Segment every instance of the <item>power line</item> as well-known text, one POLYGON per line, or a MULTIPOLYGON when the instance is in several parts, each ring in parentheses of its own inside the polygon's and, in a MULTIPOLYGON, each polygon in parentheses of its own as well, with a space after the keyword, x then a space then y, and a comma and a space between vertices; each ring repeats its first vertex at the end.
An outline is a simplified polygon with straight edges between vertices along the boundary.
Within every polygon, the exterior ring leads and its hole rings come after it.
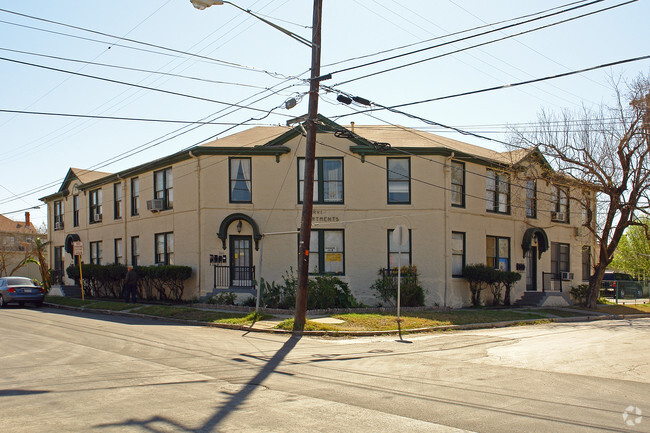
MULTIPOLYGON (((505 40, 511 38, 544 29, 606 11, 633 3, 639 0, 630 0, 623 3, 573 17, 510 35, 458 49, 445 53, 378 71, 358 77, 337 83, 335 86, 346 84, 362 79, 411 66, 454 54, 505 40)), ((372 62, 344 69, 331 73, 333 75, 341 72, 359 68, 390 60, 446 45, 501 30, 504 28, 500 28, 479 34, 440 44, 430 47, 372 62)), ((582 5, 569 9, 570 10, 587 6, 605 0, 596 0, 586 5, 582 5)), ((503 27, 505 28, 512 27, 523 24, 523 23, 503 27)), ((567 10, 548 15, 549 16, 569 11, 567 10)), ((548 17, 546 16, 529 20, 532 21, 548 17)))
MULTIPOLYGON (((4 57, 0 57, 0 60, 20 64, 44 69, 93 79, 118 84, 129 86, 141 89, 194 99, 247 109, 249 110, 261 112, 266 112, 266 110, 249 107, 213 99, 166 90, 141 85, 92 75, 56 68, 46 66, 28 62, 21 61, 4 57)), ((293 116, 285 115, 289 117, 293 116)))
MULTIPOLYGON (((296 78, 294 77, 288 77, 281 74, 249 66, 227 61, 172 48, 118 36, 94 30, 28 15, 0 8, 0 12, 3 12, 35 20, 41 21, 103 36, 117 39, 136 44, 164 50, 178 54, 207 60, 231 67, 265 73, 276 78, 296 78)), ((0 20, 0 23, 7 24, 30 29, 70 37, 106 44, 105 41, 98 40, 70 34, 43 29, 36 27, 0 20)), ((110 46, 118 46, 122 48, 133 49, 158 54, 164 54, 159 52, 150 50, 145 50, 117 43, 111 43, 110 46)))
POLYGON ((588 0, 580 0, 552 8, 530 14, 523 15, 518 17, 491 23, 463 30, 450 33, 421 41, 384 50, 369 54, 343 60, 324 65, 327 67, 339 64, 383 54, 407 48, 429 42, 450 37, 493 26, 522 19, 527 18, 576 4, 583 3, 588 0))
POLYGON ((99 66, 123 70, 133 71, 165 76, 194 80, 208 83, 230 85, 262 89, 268 89, 266 87, 234 82, 214 80, 198 77, 163 72, 144 69, 96 62, 62 57, 26 51, 12 49, 4 47, 0 47, 0 50, 40 57, 69 62, 80 63, 87 65, 99 66))
MULTIPOLYGON (((30 115, 55 116, 60 117, 85 118, 92 119, 112 120, 145 122, 166 123, 197 125, 233 125, 238 126, 242 124, 239 122, 225 122, 203 121, 177 120, 164 119, 144 118, 110 116, 90 115, 63 113, 30 111, 18 110, 0 109, 0 112, 30 115)), ((259 124, 258 126, 269 126, 269 124, 259 124)))
MULTIPOLYGON (((492 91, 505 89, 543 81, 560 78, 599 69, 628 63, 637 61, 650 59, 650 55, 626 59, 568 72, 514 83, 464 92, 433 98, 412 102, 394 105, 387 107, 381 107, 378 109, 370 109, 357 113, 353 113, 335 116, 333 118, 342 118, 350 115, 387 109, 392 109, 421 104, 431 102, 444 100, 458 97, 478 94, 492 91)), ((333 92, 341 94, 348 94, 336 89, 333 85, 328 88, 333 92)))

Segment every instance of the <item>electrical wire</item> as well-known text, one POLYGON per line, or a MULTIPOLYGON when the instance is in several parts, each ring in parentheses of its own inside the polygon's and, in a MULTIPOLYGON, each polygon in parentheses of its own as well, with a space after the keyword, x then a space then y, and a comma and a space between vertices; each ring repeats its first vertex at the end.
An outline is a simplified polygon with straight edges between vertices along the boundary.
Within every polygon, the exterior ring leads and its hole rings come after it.
MULTIPOLYGON (((479 47, 484 46, 505 40, 551 27, 610 10, 636 2, 639 0, 630 0, 625 2, 595 11, 562 20, 517 33, 455 50, 449 52, 419 60, 378 71, 361 76, 337 83, 335 86, 341 85, 400 69, 440 58, 479 47)), ((348 68, 331 73, 333 75, 341 72, 372 65, 381 62, 424 51, 425 49, 421 49, 413 52, 389 58, 367 63, 366 64, 348 68)), ((458 40, 444 43, 426 49, 432 49, 470 38, 469 36, 458 40)), ((594 2, 576 7, 583 7, 605 0, 595 0, 594 2)), ((490 33, 503 29, 496 29, 488 32, 490 33)), ((534 18, 534 20, 545 18, 546 17, 534 18)))
POLYGON ((76 63, 81 63, 87 65, 98 66, 122 70, 141 72, 151 74, 199 81, 208 83, 217 84, 230 85, 244 87, 262 89, 268 89, 268 87, 252 85, 243 83, 226 81, 213 80, 205 78, 163 72, 138 68, 102 63, 84 60, 68 58, 26 51, 12 49, 4 47, 0 47, 0 50, 5 51, 39 57, 76 63))
MULTIPOLYGON (((145 122, 164 123, 199 125, 217 125, 240 126, 241 122, 225 122, 203 121, 177 120, 164 119, 144 118, 109 116, 74 114, 66 113, 44 112, 17 110, 0 109, 0 113, 10 113, 30 115, 35 115, 78 118, 97 119, 108 120, 131 121, 145 122)), ((272 126, 269 124, 259 124, 253 126, 272 126)))
MULTIPOLYGON (((159 49, 173 53, 206 60, 220 64, 224 66, 264 73, 275 78, 282 78, 284 79, 296 77, 290 77, 277 73, 233 62, 223 60, 185 51, 122 37, 94 30, 37 17, 24 14, 0 8, 0 12, 8 13, 35 20, 41 21, 66 27, 103 36, 117 39, 136 44, 159 49)), ((100 40, 43 29, 36 27, 0 20, 1 23, 30 29, 84 40, 106 44, 107 42, 100 40)), ((117 43, 111 43, 110 45, 128 49, 132 49, 157 54, 167 55, 158 51, 133 47, 117 43)))
MULTIPOLYGON (((411 102, 393 105, 384 108, 372 109, 358 112, 360 113, 369 112, 387 109, 392 109, 432 102, 472 95, 515 87, 538 82, 565 77, 586 72, 613 66, 644 60, 650 59, 650 55, 643 56, 616 61, 582 69, 534 79, 481 89, 458 93, 444 96, 411 102)), ((332 86, 322 86, 333 92, 347 95, 347 93, 341 91, 332 86)), ((358 113, 351 113, 342 115, 332 117, 337 119, 358 113)))
MULTIPOLYGON (((44 69, 93 79, 137 88, 156 92, 198 100, 216 103, 223 105, 232 106, 260 112, 265 112, 266 110, 249 107, 213 99, 166 90, 156 88, 107 78, 103 77, 86 74, 58 68, 50 67, 29 62, 20 61, 15 59, 0 57, 0 60, 44 69)), ((285 115, 289 117, 293 116, 285 115)))
POLYGON ((421 41, 372 53, 343 60, 323 65, 323 67, 335 66, 335 65, 352 61, 371 57, 407 48, 425 43, 434 41, 485 28, 490 27, 508 22, 517 21, 521 19, 527 18, 576 4, 583 3, 589 0, 580 0, 573 2, 530 14, 523 15, 517 17, 467 29, 450 33, 421 41))

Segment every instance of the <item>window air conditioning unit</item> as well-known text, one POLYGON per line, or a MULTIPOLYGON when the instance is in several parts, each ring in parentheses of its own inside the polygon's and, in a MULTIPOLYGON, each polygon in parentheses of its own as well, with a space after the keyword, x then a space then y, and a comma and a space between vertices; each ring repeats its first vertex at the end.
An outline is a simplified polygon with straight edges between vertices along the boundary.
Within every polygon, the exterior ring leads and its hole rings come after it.
POLYGON ((93 215, 93 222, 101 222, 102 220, 102 214, 98 212, 95 212, 93 215))
POLYGON ((64 226, 63 222, 55 222, 54 227, 55 230, 61 230, 65 227, 64 226))
POLYGON ((552 220, 557 221, 566 221, 566 216, 565 212, 553 212, 552 215, 552 220))
POLYGON ((148 200, 146 204, 147 204, 147 210, 148 210, 155 213, 164 209, 164 200, 162 199, 155 199, 151 200, 148 200))
POLYGON ((574 278, 574 274, 571 272, 561 272, 561 279, 566 281, 573 280, 574 278))

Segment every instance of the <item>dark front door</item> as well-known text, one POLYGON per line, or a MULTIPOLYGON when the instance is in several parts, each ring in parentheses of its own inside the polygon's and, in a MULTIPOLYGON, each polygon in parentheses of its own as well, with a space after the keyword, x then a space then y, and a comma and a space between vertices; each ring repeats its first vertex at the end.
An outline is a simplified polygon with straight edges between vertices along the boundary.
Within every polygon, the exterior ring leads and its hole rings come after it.
POLYGON ((532 246, 527 252, 526 261, 526 290, 531 291, 537 291, 537 247, 532 246))
POLYGON ((230 287, 253 287, 252 262, 252 236, 230 236, 230 287))

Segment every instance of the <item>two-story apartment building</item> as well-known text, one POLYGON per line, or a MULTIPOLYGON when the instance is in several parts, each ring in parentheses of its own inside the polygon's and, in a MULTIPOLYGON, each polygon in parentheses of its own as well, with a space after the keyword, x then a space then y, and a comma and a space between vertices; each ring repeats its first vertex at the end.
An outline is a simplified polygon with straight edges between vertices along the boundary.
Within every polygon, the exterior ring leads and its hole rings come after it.
MULTIPOLYGON (((533 151, 499 152, 408 128, 389 126, 342 126, 322 117, 317 139, 312 241, 310 248, 310 269, 313 274, 336 274, 348 283, 357 299, 372 306, 378 303, 369 287, 378 277, 378 269, 408 263, 418 266, 427 304, 457 307, 469 304, 469 289, 461 274, 464 264, 485 263, 503 269, 521 272, 523 277, 514 290, 513 301, 526 292, 579 284, 589 274, 589 250, 594 244, 582 227, 584 211, 567 185, 555 185, 539 174, 548 169, 542 157, 533 151), (409 239, 400 250, 390 234, 398 224, 408 227, 409 239)), ((185 295, 200 298, 221 289, 252 287, 253 280, 280 281, 286 270, 297 268, 298 229, 301 217, 305 143, 303 127, 257 127, 110 175, 71 168, 58 192, 41 199, 48 205, 52 268, 58 271, 72 263, 72 240, 82 240, 86 262, 148 265, 160 263, 190 265, 194 276, 187 281, 185 295)))

